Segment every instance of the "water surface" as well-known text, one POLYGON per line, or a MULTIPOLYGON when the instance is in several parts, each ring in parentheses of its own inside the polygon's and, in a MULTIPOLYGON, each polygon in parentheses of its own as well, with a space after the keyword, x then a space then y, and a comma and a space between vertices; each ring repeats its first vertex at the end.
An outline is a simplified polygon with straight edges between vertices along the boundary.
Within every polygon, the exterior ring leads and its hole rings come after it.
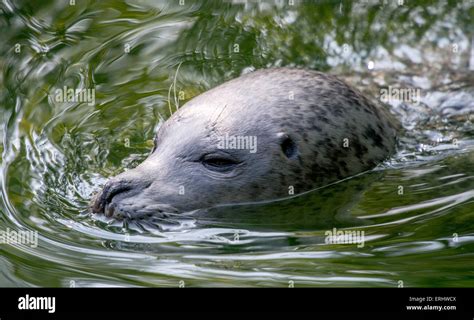
POLYGON ((400 6, 396 1, 310 1, 249 3, 185 0, 183 6, 177 1, 76 1, 74 6, 65 1, 6 1, 0 7, 1 46, 0 143, 0 230, 30 230, 38 233, 38 247, 30 244, 0 244, 0 286, 365 286, 376 287, 421 286, 474 286, 474 52, 473 1, 407 2, 400 6), (373 98, 381 99, 381 89, 390 87, 420 90, 419 99, 385 101, 403 124, 398 154, 375 170, 290 200, 212 209, 204 216, 188 215, 159 222, 159 227, 115 223, 87 213, 90 196, 110 177, 143 161, 151 150, 151 141, 158 124, 192 97, 220 83, 256 69, 277 66, 301 67, 329 72, 340 76, 373 98), (326 243, 326 231, 334 229, 364 231, 365 245, 326 243), (54 92, 63 87, 95 90, 95 102, 57 102, 54 92))

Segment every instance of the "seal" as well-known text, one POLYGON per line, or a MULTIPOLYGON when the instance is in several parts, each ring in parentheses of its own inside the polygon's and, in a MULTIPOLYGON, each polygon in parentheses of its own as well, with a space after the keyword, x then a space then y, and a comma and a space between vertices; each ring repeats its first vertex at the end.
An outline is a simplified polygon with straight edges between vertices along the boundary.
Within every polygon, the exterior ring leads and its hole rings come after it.
POLYGON ((158 130, 154 139, 154 147, 147 159, 135 168, 110 179, 92 201, 91 210, 95 213, 103 213, 108 217, 134 219, 166 212, 184 212, 212 207, 221 204, 233 204, 282 198, 307 191, 371 169, 389 157, 396 150, 398 124, 380 104, 371 101, 358 91, 334 76, 315 71, 289 68, 272 68, 255 71, 224 83, 192 99, 171 116, 158 130))

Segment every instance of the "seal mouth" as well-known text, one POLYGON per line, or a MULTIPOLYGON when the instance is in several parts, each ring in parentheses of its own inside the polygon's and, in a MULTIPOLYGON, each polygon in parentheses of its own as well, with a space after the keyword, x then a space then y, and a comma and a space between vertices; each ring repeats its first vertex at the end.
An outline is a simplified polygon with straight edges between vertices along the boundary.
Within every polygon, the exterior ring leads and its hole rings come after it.
POLYGON ((112 209, 109 209, 109 215, 106 215, 106 217, 112 217, 117 220, 126 220, 130 221, 137 220, 144 220, 150 218, 165 218, 169 215, 174 215, 179 213, 177 209, 165 204, 156 204, 124 203, 120 202, 112 205, 112 209))
POLYGON ((138 220, 144 220, 152 218, 158 218, 165 219, 168 215, 172 216, 180 213, 179 210, 167 204, 147 203, 147 200, 140 197, 129 199, 128 197, 118 201, 112 197, 106 197, 108 196, 103 194, 108 191, 104 187, 104 190, 98 194, 92 199, 90 207, 90 212, 94 214, 102 214, 107 218, 112 218, 120 221, 123 220, 131 221, 138 220), (113 199, 110 203, 106 199, 113 199))
POLYGON ((169 205, 163 204, 150 203, 147 199, 142 196, 144 190, 148 188, 151 184, 140 185, 136 182, 124 179, 110 179, 105 185, 101 191, 92 198, 89 208, 91 213, 96 214, 103 214, 108 218, 114 218, 118 220, 128 219, 127 220, 143 219, 146 217, 150 217, 156 214, 169 213, 178 213, 178 210, 169 205))

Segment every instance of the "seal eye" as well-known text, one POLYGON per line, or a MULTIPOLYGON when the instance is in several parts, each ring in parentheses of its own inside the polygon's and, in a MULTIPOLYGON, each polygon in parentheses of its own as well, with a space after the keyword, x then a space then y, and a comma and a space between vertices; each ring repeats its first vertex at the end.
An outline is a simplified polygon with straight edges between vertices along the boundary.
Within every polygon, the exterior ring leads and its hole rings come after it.
POLYGON ((218 155, 207 155, 203 157, 201 161, 204 166, 208 169, 213 171, 224 172, 230 171, 235 168, 236 165, 238 165, 238 162, 232 159, 218 155))

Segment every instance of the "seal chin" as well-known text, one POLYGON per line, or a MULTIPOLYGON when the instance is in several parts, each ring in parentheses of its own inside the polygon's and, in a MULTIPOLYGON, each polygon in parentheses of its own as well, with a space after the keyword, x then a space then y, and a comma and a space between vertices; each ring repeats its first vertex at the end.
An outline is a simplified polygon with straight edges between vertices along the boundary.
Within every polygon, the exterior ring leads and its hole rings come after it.
POLYGON ((117 220, 141 220, 146 218, 155 217, 163 217, 169 214, 175 214, 179 212, 171 206, 164 204, 148 204, 132 198, 127 202, 112 203, 109 207, 105 214, 106 216, 111 217, 117 220))
POLYGON ((130 181, 122 179, 113 179, 108 182, 100 192, 93 197, 90 206, 90 212, 97 214, 103 214, 107 217, 119 220, 134 220, 159 215, 178 213, 178 210, 170 205, 158 203, 147 198, 143 197, 143 192, 146 187, 141 187, 130 181))

